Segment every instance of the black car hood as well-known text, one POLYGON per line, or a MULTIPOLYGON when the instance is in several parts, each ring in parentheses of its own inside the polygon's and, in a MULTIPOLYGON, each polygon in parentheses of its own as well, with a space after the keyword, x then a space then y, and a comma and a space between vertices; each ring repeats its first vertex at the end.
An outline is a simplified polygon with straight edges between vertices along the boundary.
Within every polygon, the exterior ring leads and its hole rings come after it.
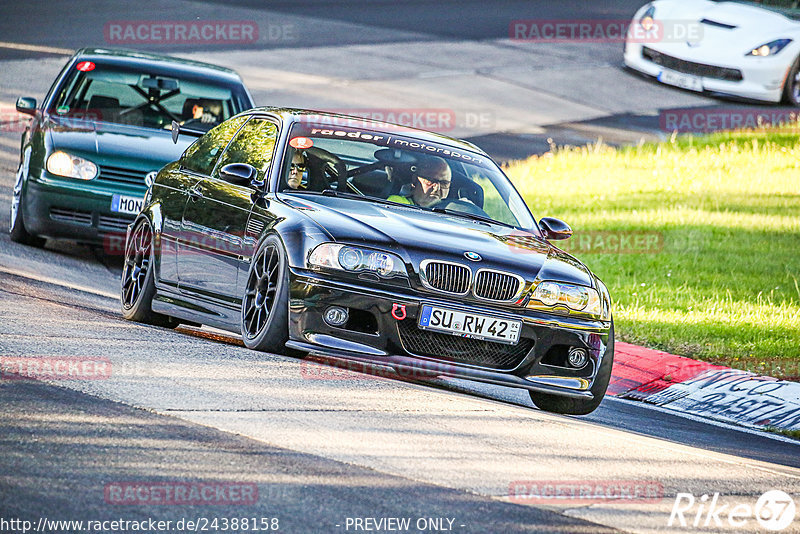
POLYGON ((394 251, 410 259, 416 270, 423 259, 447 260, 482 268, 491 268, 514 271, 528 279, 556 280, 594 287, 593 277, 587 267, 568 254, 540 239, 534 233, 497 224, 491 224, 453 215, 431 212, 411 207, 333 197, 295 195, 289 202, 297 207, 332 236, 336 241, 370 246, 394 251), (476 252, 483 258, 477 262, 466 260, 465 252, 476 252))
POLYGON ((107 165, 145 172, 159 169, 169 162, 177 160, 188 145, 194 139, 179 138, 178 143, 174 144, 171 138, 171 130, 162 130, 118 124, 80 120, 65 117, 49 116, 42 125, 48 137, 52 150, 62 150, 87 159, 101 166, 107 165))

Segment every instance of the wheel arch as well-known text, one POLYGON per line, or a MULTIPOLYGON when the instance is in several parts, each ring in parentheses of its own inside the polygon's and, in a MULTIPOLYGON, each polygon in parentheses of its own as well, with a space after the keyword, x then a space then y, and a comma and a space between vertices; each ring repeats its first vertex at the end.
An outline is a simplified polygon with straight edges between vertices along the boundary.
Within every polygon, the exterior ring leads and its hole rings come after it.
POLYGON ((289 218, 278 218, 273 225, 268 225, 262 232, 253 250, 256 251, 266 237, 271 234, 277 235, 285 250, 289 267, 302 269, 306 267, 306 260, 311 250, 320 243, 334 241, 333 237, 320 226, 308 219, 299 217, 289 218))
POLYGON ((128 241, 133 231, 140 222, 145 221, 149 224, 153 233, 153 264, 155 282, 157 286, 160 284, 161 264, 161 238, 163 226, 163 218, 160 203, 153 203, 145 206, 143 210, 134 220, 129 227, 126 237, 123 251, 123 255, 127 254, 128 246, 128 241))

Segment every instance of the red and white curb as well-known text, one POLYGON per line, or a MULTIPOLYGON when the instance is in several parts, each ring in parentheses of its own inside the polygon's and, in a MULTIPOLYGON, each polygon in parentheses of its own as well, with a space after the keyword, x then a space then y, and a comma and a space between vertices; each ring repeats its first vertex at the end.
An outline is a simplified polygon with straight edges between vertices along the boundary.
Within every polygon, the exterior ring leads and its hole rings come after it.
POLYGON ((617 341, 612 376, 608 390, 609 395, 651 403, 666 409, 728 423, 741 425, 752 428, 776 428, 790 430, 800 430, 800 383, 781 380, 699 361, 617 341))

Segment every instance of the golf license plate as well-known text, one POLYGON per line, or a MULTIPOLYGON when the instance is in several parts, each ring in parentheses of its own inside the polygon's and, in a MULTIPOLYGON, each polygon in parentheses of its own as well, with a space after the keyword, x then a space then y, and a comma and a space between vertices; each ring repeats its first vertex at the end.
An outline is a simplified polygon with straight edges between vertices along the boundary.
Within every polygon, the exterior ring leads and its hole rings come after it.
POLYGON ((683 74, 675 71, 667 70, 663 70, 658 76, 658 80, 664 83, 681 88, 698 92, 702 92, 703 90, 702 79, 696 76, 683 74))
POLYGON ((516 344, 519 340, 522 322, 453 310, 423 304, 418 323, 420 329, 446 333, 457 336, 509 344, 516 344))
POLYGON ((112 198, 111 211, 124 214, 136 215, 140 213, 143 206, 144 199, 141 197, 126 196, 117 194, 114 194, 112 198))

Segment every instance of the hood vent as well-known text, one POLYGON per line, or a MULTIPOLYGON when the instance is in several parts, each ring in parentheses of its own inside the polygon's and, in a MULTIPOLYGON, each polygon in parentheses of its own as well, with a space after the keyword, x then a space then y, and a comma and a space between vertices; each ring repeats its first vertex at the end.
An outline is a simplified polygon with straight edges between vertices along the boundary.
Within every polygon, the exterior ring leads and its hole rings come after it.
POLYGON ((705 18, 703 18, 700 22, 707 25, 725 29, 730 30, 736 29, 738 26, 715 21, 705 18))

